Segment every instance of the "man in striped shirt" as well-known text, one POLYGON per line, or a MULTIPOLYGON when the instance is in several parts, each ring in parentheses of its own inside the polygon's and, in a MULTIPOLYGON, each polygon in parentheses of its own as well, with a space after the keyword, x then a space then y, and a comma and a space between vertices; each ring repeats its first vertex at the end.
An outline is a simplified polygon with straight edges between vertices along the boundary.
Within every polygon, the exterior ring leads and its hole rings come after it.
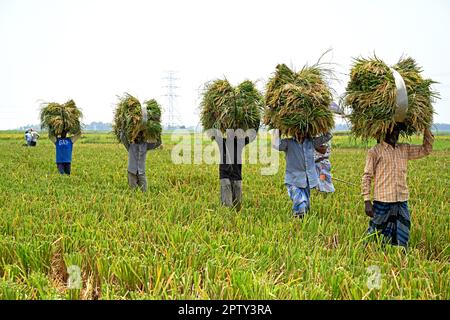
POLYGON ((385 140, 376 145, 368 151, 364 173, 362 179, 362 193, 365 203, 365 212, 370 218, 368 234, 382 234, 385 241, 389 241, 393 245, 407 246, 409 238, 410 222, 410 216, 407 203, 409 196, 406 180, 407 174, 407 164, 408 160, 423 158, 431 153, 434 138, 429 129, 424 130, 423 144, 421 146, 417 145, 401 144, 398 143, 399 134, 402 129, 401 125, 396 125, 392 131, 386 135, 385 140), (374 181, 374 202, 372 206, 370 193, 372 180, 374 181))

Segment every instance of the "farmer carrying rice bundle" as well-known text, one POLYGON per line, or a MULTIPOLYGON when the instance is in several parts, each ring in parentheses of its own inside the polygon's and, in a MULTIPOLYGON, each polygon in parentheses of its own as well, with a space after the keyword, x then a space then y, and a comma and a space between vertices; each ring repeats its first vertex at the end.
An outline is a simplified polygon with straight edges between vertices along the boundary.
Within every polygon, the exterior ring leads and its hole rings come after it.
POLYGON ((240 210, 242 198, 242 152, 244 147, 255 139, 259 128, 263 102, 262 96, 251 81, 247 80, 234 88, 230 84, 227 80, 218 79, 214 81, 207 83, 205 87, 201 104, 201 120, 203 128, 209 131, 211 138, 217 142, 220 154, 219 172, 221 201, 222 205, 240 210))
POLYGON ((375 56, 373 59, 356 59, 351 70, 351 78, 346 90, 345 105, 352 111, 349 116, 352 126, 351 130, 354 135, 365 140, 372 138, 376 139, 378 143, 368 151, 362 182, 362 193, 365 203, 365 212, 370 218, 368 235, 376 235, 381 234, 384 241, 396 245, 407 247, 409 238, 410 226, 410 216, 408 205, 409 194, 406 182, 408 160, 423 158, 431 153, 434 138, 430 130, 433 112, 432 102, 439 95, 430 88, 434 81, 422 77, 420 68, 412 58, 404 58, 391 68, 375 56), (423 142, 422 146, 398 143, 399 135, 409 136, 423 132, 423 142), (371 202, 371 185, 374 181, 374 203, 371 202))
POLYGON ((126 93, 120 98, 115 110, 113 125, 113 131, 118 141, 122 143, 128 152, 128 180, 129 186, 133 189, 139 187, 144 193, 147 189, 146 168, 146 157, 147 151, 157 148, 161 145, 161 110, 159 105, 155 99, 145 101, 142 107, 139 101, 134 97, 126 93))
POLYGON ((48 130, 49 138, 56 146, 56 162, 59 173, 70 175, 72 158, 73 145, 81 135, 81 124, 82 112, 77 107, 73 100, 70 100, 63 104, 55 103, 56 102, 42 104, 40 114, 41 124, 41 128, 48 130), (70 133, 70 137, 66 136, 70 133))
POLYGON ((298 72, 294 72, 284 64, 276 66, 276 72, 267 84, 264 123, 274 130, 272 143, 274 148, 286 153, 286 168, 285 183, 289 195, 293 203, 293 211, 294 217, 303 217, 310 207, 310 189, 318 187, 318 178, 315 166, 314 155, 315 148, 319 147, 330 140, 332 136, 330 131, 334 126, 333 112, 330 108, 332 101, 332 94, 325 80, 325 70, 318 64, 309 67, 305 66, 298 72), (280 140, 280 134, 285 137, 280 140))

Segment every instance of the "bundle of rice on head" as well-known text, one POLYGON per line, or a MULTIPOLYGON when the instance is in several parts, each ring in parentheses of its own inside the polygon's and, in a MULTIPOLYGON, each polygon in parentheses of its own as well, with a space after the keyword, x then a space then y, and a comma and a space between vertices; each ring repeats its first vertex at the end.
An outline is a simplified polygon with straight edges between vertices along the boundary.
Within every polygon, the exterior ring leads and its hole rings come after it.
POLYGON ((352 134, 365 140, 372 138, 379 140, 383 140, 388 132, 391 132, 395 125, 399 125, 401 136, 408 136, 421 133, 425 129, 431 126, 434 112, 432 104, 439 94, 431 89, 431 85, 436 82, 430 79, 424 79, 421 74, 422 70, 412 58, 403 58, 391 68, 375 56, 369 59, 359 58, 355 59, 351 71, 350 80, 347 86, 344 101, 345 106, 351 113, 347 116, 350 121, 352 134))
POLYGON ((201 103, 201 122, 204 129, 218 129, 224 135, 227 129, 235 130, 240 129, 246 131, 249 129, 258 129, 260 124, 261 116, 263 105, 263 98, 260 92, 256 88, 252 81, 246 80, 234 88, 226 79, 218 79, 208 83, 205 86, 201 103))
POLYGON ((121 141, 121 133, 123 132, 128 142, 142 142, 146 141, 151 142, 155 142, 161 139, 161 134, 162 130, 161 123, 161 108, 157 101, 153 99, 145 101, 142 106, 138 99, 126 93, 120 97, 115 110, 113 124, 113 132, 119 142, 121 141))
POLYGON ((299 72, 294 72, 284 64, 278 64, 274 75, 270 78, 266 88, 264 122, 270 129, 278 129, 282 136, 295 138, 299 140, 309 137, 314 137, 328 132, 334 128, 334 120, 333 113, 330 107, 333 98, 332 93, 326 81, 326 73, 330 72, 318 64, 309 67, 305 66, 299 72))
POLYGON ((81 123, 82 113, 73 100, 70 100, 63 104, 60 104, 55 102, 47 103, 42 103, 40 113, 41 129, 47 129, 50 136, 60 137, 64 134, 68 134, 75 135, 81 133, 82 124, 81 123))

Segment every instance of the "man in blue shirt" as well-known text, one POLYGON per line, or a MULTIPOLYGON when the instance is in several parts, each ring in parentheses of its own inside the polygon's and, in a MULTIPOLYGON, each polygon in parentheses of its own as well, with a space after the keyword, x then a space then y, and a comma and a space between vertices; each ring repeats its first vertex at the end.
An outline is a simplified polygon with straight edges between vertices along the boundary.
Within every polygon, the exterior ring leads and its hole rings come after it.
POLYGON ((70 175, 71 171, 72 153, 73 145, 76 141, 81 135, 80 133, 69 138, 67 138, 67 132, 62 132, 61 137, 49 136, 50 140, 55 144, 56 148, 56 162, 58 170, 60 174, 65 174, 70 175))
POLYGON ((162 144, 160 139, 155 143, 151 143, 144 141, 142 135, 136 139, 136 141, 130 143, 126 138, 124 133, 122 131, 121 137, 121 141, 125 147, 128 152, 128 178, 129 186, 133 189, 139 187, 143 193, 147 190, 147 182, 145 170, 146 164, 146 157, 147 151, 157 148, 162 144))
POLYGON ((332 137, 331 132, 315 138, 305 137, 307 138, 297 138, 279 139, 279 130, 274 130, 273 134, 272 145, 274 149, 286 152, 286 166, 285 183, 290 197, 293 202, 293 211, 294 217, 303 217, 310 207, 310 189, 317 187, 319 182, 315 166, 314 155, 315 148, 329 141, 332 137))

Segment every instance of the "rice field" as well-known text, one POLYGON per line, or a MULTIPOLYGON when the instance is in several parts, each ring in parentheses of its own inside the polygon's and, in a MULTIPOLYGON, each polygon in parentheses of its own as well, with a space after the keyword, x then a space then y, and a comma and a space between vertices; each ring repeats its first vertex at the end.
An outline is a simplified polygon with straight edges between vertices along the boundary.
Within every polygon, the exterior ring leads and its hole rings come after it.
MULTIPOLYGON (((352 184, 335 181, 336 193, 326 196, 312 191, 312 211, 303 221, 291 218, 291 204, 283 183, 285 164, 281 155, 279 172, 271 176, 260 175, 261 164, 245 164, 243 168, 243 209, 239 212, 219 206, 218 165, 176 165, 171 162, 171 151, 175 144, 169 135, 163 135, 164 148, 149 152, 147 159, 148 193, 129 191, 127 181, 127 154, 124 147, 116 143, 113 134, 85 134, 74 146, 71 177, 57 174, 53 144, 42 135, 36 148, 23 147, 23 133, 0 133, 0 299, 450 299, 450 215, 449 198, 450 136, 437 136, 433 153, 426 158, 409 162, 408 177, 412 223, 409 249, 406 254, 394 247, 383 248, 373 243, 365 244, 364 236, 368 223, 359 189, 367 147, 345 136, 334 136, 331 159, 333 176, 352 184)), ((421 143, 421 138, 413 138, 411 143, 421 143)))

